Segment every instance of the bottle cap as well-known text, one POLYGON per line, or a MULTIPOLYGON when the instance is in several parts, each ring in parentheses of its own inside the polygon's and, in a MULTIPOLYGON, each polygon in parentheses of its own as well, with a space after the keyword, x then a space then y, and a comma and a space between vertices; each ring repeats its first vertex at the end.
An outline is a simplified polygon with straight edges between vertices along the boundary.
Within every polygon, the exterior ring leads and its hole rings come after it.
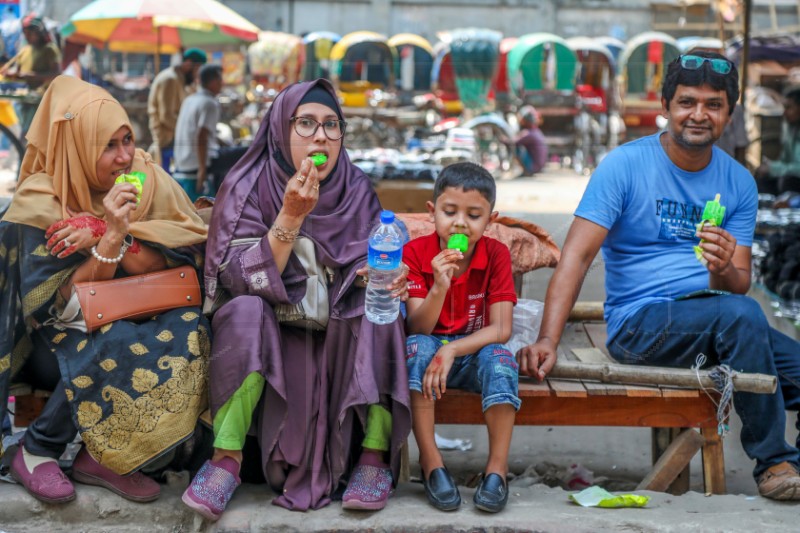
POLYGON ((393 223, 395 219, 395 215, 393 211, 388 210, 384 210, 381 212, 380 219, 382 224, 389 224, 393 223))

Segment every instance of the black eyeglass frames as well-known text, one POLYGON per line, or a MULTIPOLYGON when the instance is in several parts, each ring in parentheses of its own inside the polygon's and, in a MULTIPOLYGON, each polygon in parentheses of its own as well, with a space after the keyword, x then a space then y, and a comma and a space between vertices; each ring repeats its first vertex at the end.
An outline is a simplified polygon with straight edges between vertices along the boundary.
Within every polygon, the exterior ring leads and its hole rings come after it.
POLYGON ((334 141, 341 139, 345 132, 347 123, 343 120, 327 120, 321 123, 309 117, 296 116, 289 119, 293 122, 296 133, 302 137, 311 137, 316 134, 319 127, 322 126, 323 131, 328 139, 334 141))

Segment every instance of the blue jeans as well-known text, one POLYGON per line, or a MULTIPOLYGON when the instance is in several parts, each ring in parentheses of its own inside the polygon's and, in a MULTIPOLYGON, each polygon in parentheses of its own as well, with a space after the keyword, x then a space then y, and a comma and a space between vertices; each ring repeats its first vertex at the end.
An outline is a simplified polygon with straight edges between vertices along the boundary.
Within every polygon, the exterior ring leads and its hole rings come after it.
POLYGON ((170 168, 174 154, 174 141, 167 146, 160 149, 161 157, 162 161, 161 165, 163 169, 170 173, 170 168))
POLYGON ((769 467, 785 461, 798 465, 798 449, 785 442, 785 409, 798 410, 800 406, 800 343, 771 328, 758 303, 751 298, 741 295, 718 295, 691 299, 650 304, 628 319, 618 333, 608 341, 609 353, 622 363, 685 367, 692 367, 698 354, 705 354, 709 364, 727 364, 736 372, 761 373, 778 377, 780 390, 774 394, 761 394, 738 392, 733 395, 734 406, 742 421, 741 443, 748 456, 757 462, 754 472, 756 478, 769 467))
MULTIPOLYGON (((476 353, 456 358, 447 378, 447 388, 461 389, 482 394, 482 408, 484 412, 493 405, 510 404, 518 411, 521 404, 518 394, 518 366, 514 357, 504 344, 489 344, 476 353)), ((432 359, 443 344, 442 340, 453 341, 464 337, 464 335, 452 336, 414 334, 407 338, 407 364, 409 379, 409 386, 412 391, 422 392, 422 379, 432 359)))

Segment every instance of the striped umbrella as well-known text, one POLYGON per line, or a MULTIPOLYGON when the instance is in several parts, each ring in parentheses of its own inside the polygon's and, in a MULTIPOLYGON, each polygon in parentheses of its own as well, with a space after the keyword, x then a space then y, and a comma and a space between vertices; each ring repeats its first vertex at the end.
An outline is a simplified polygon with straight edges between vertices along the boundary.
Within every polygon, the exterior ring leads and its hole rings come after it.
POLYGON ((172 54, 189 47, 211 47, 257 41, 259 28, 231 9, 215 0, 95 0, 71 16, 67 24, 62 27, 61 32, 68 42, 87 44, 117 52, 172 54))

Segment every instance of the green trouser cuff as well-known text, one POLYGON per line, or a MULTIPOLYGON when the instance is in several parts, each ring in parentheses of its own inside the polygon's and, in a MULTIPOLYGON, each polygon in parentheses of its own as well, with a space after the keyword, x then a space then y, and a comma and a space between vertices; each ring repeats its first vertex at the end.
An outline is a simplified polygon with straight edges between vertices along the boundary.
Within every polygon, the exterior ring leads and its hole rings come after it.
POLYGON ((386 451, 390 450, 390 445, 392 426, 392 415, 386 408, 379 404, 374 404, 369 406, 368 411, 367 422, 365 430, 365 437, 362 443, 362 447, 375 450, 386 451))
POLYGON ((252 415, 264 389, 265 379, 260 373, 255 372, 248 375, 241 386, 236 390, 215 415, 213 420, 214 440, 214 447, 226 450, 242 450, 244 445, 246 436, 252 421, 252 415))

